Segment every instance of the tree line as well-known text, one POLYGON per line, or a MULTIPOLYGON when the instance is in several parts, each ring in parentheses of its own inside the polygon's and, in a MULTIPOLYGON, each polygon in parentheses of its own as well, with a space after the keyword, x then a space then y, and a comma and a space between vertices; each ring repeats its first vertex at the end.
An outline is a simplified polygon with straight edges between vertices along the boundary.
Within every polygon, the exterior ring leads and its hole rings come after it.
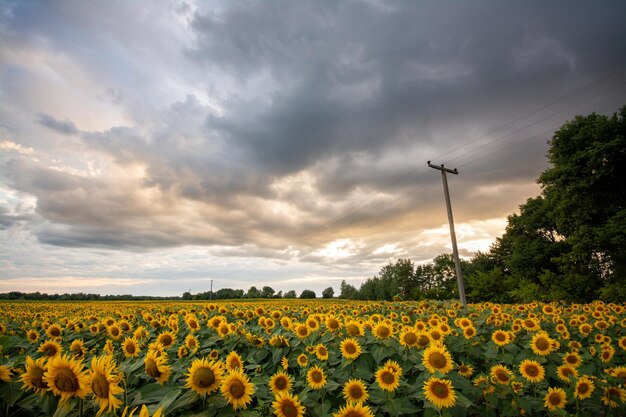
MULTIPOLYGON (((611 116, 597 115, 577 116, 556 131, 549 143, 548 158, 550 165, 537 179, 542 188, 541 195, 529 199, 519 207, 519 212, 508 216, 506 229, 486 253, 477 253, 470 261, 462 261, 461 271, 464 277, 467 299, 472 302, 490 301, 499 303, 561 300, 571 302, 588 302, 596 299, 617 302, 626 300, 626 157, 626 105, 611 116)), ((401 259, 382 268, 378 275, 365 281, 358 289, 344 281, 341 285, 340 298, 376 300, 436 298, 441 299, 458 298, 455 268, 451 255, 444 254, 435 258, 432 263, 417 266, 407 259, 401 259)))

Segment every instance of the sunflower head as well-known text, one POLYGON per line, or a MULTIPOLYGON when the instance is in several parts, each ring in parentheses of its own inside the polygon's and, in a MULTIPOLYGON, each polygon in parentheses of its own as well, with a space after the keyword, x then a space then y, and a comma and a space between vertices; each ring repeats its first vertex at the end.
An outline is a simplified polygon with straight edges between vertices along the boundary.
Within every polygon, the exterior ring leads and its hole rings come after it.
POLYGON ((565 391, 561 388, 557 388, 551 387, 548 391, 544 398, 544 406, 551 411, 564 408, 567 402, 566 398, 567 398, 565 391))
POLYGON ((327 381, 326 376, 324 370, 316 365, 308 369, 306 379, 307 379, 307 383, 310 388, 314 390, 318 390, 324 387, 327 381))
POLYGON ((230 371, 223 379, 220 389, 222 395, 232 407, 235 410, 242 408, 246 408, 252 401, 252 395, 254 395, 255 389, 254 385, 249 380, 248 376, 244 374, 242 370, 238 369, 230 371))
POLYGON ((595 389, 595 385, 593 381, 586 377, 581 377, 578 381, 574 390, 574 394, 577 399, 582 400, 589 398, 592 394, 595 389))
POLYGON ((448 373, 453 368, 453 364, 451 356, 444 346, 433 343, 424 351, 423 356, 422 363, 431 374, 438 371, 444 374, 448 373))
POLYGON ((293 384, 290 376, 281 370, 279 371, 271 377, 270 376, 269 385, 270 389, 274 395, 278 395, 280 393, 289 392, 291 389, 293 384))
POLYGON ((554 341, 549 337, 547 333, 543 332, 537 332, 533 337, 531 341, 531 347, 534 353, 541 356, 546 356, 551 353, 554 349, 555 345, 553 343, 554 341))
POLYGON ((122 350, 125 357, 131 357, 135 358, 139 356, 140 350, 139 344, 136 338, 133 336, 131 337, 126 337, 122 345, 122 350))
POLYGON ((158 383, 163 384, 168 380, 170 375, 172 371, 170 366, 167 363, 167 355, 163 353, 159 355, 156 354, 159 352, 152 351, 148 351, 144 360, 145 370, 146 374, 155 379, 158 383))
POLYGON ((277 394, 275 400, 272 404, 273 409, 276 416, 281 417, 303 417, 305 413, 305 407, 301 405, 297 395, 293 395, 287 392, 282 392, 277 394))
POLYGON ((530 382, 535 383, 541 382, 545 376, 545 370, 543 366, 539 363, 533 360, 526 359, 521 362, 519 366, 519 370, 521 374, 524 378, 530 382))
POLYGON ((72 398, 76 397, 84 399, 89 392, 89 377, 84 369, 82 362, 74 359, 67 355, 58 355, 48 360, 47 369, 43 376, 43 380, 54 394, 61 397, 59 402, 64 402, 72 398))
POLYGON ((511 381, 512 377, 512 373, 506 366, 502 365, 494 365, 490 371, 491 377, 493 382, 506 385, 511 381))
POLYGON ((223 369, 221 363, 204 359, 195 359, 188 370, 187 377, 187 382, 186 386, 200 395, 208 395, 218 390, 223 376, 223 369))
POLYGON ((96 417, 100 417, 105 411, 110 412, 117 409, 122 405, 122 401, 117 396, 125 391, 117 384, 121 378, 116 372, 116 366, 111 356, 92 357, 89 379, 89 385, 94 397, 94 402, 100 407, 96 417))
POLYGON ((358 379, 350 379, 344 384, 343 391, 343 396, 345 400, 349 403, 362 403, 366 402, 369 397, 369 395, 366 387, 362 380, 358 379))
POLYGON ((48 357, 45 357, 34 360, 29 356, 27 356, 26 361, 25 372, 20 377, 23 384, 22 389, 32 390, 43 395, 47 391, 49 387, 46 381, 44 381, 43 376, 47 369, 46 361, 48 357))
POLYGON ((42 342, 38 348, 38 351, 42 353, 46 356, 50 358, 55 357, 61 354, 62 350, 61 345, 57 342, 53 340, 48 340, 43 342, 42 342))
POLYGON ((449 380, 432 377, 424 383, 423 389, 426 399, 438 408, 449 408, 454 406, 456 402, 456 395, 452 384, 449 380))
POLYGON ((352 338, 347 338, 342 341, 340 345, 341 353, 344 358, 351 360, 358 358, 362 351, 359 343, 356 339, 352 338))
POLYGON ((400 376, 391 369, 387 367, 383 366, 377 370, 376 375, 376 381, 379 387, 383 390, 390 392, 394 392, 399 386, 400 380, 400 376))
POLYGON ((227 357, 225 361, 227 370, 243 369, 244 365, 243 366, 243 361, 239 354, 235 351, 231 351, 227 357))

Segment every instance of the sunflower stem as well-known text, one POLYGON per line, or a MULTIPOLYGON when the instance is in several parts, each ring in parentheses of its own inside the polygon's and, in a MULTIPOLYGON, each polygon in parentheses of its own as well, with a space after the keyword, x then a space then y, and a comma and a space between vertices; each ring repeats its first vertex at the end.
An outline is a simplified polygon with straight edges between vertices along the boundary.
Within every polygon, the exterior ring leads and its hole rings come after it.
POLYGON ((79 399, 79 417, 83 417, 84 413, 84 401, 83 399, 79 399))

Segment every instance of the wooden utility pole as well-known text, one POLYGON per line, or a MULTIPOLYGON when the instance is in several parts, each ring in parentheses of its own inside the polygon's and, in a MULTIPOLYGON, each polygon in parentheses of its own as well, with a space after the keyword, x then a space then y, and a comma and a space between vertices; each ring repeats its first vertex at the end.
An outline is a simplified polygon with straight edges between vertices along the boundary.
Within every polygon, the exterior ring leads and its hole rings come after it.
POLYGON ((457 169, 452 170, 445 168, 443 164, 439 166, 433 165, 428 160, 428 166, 441 171, 444 189, 445 198, 447 209, 452 245, 456 271, 458 288, 460 300, 463 306, 466 306, 466 299, 459 255, 457 245, 450 199, 447 180, 446 173, 457 175, 458 173, 457 169))
POLYGON ((213 290, 212 292, 213 283, 213 279, 211 279, 210 290, 210 300, 212 300, 213 290))

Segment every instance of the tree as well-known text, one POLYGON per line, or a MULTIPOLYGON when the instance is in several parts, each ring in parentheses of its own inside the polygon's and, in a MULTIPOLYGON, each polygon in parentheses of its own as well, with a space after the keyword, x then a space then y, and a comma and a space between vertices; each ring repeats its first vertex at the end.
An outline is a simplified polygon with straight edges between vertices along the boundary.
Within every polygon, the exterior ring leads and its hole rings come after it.
POLYGON ((259 298, 263 295, 262 294, 255 286, 251 286, 246 294, 245 298, 259 298))
POLYGON ((322 296, 324 298, 333 298, 334 294, 334 291, 332 287, 329 287, 324 290, 323 289, 322 296))
POLYGON ((272 288, 268 286, 264 286, 262 289, 261 293, 261 297, 264 298, 272 298, 275 293, 275 290, 272 288))
POLYGON ((356 299, 356 298, 358 294, 358 290, 353 285, 347 284, 345 280, 342 280, 340 287, 340 293, 339 298, 344 299, 356 299))
POLYGON ((611 117, 600 115, 577 116, 563 125, 552 137, 548 154, 550 165, 537 180, 542 186, 542 194, 520 206, 520 213, 509 216, 505 233, 492 247, 489 256, 492 265, 474 266, 468 280, 471 295, 475 296, 486 291, 492 294, 492 300, 496 300, 498 293, 506 292, 514 301, 541 300, 564 300, 576 302, 587 302, 599 297, 608 301, 621 301, 626 298, 626 230, 626 180, 623 167, 626 162, 626 105, 611 117))
POLYGON ((184 292, 182 296, 182 299, 185 300, 191 300, 192 298, 192 296, 190 292, 184 292))
POLYGON ((315 292, 311 290, 305 289, 305 291, 304 289, 300 295, 301 300, 302 299, 312 299, 316 298, 316 296, 315 292))

